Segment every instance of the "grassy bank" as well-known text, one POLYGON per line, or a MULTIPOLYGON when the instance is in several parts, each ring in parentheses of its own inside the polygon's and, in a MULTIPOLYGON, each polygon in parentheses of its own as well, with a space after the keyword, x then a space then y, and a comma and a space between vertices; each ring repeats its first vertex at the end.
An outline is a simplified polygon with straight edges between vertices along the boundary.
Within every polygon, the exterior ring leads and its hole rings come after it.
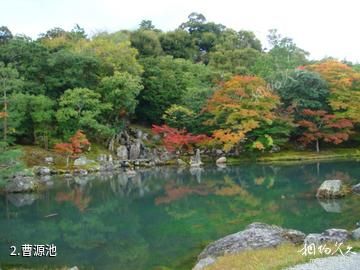
MULTIPOLYGON (((305 263, 315 258, 324 257, 317 251, 315 256, 305 256, 299 251, 304 246, 296 246, 292 244, 285 244, 275 248, 269 248, 250 251, 246 251, 236 254, 228 255, 218 258, 217 262, 204 269, 209 270, 229 270, 234 269, 245 270, 278 270, 299 264, 305 263)), ((341 246, 343 253, 347 252, 346 246, 350 246, 353 247, 352 251, 359 252, 360 250, 360 241, 351 241, 341 246)), ((328 244, 326 246, 331 248, 333 253, 337 248, 328 244)))
POLYGON ((360 158, 360 149, 352 148, 336 148, 325 150, 318 153, 313 151, 303 151, 287 150, 276 153, 265 153, 261 155, 257 156, 252 156, 246 155, 238 157, 234 157, 228 158, 228 164, 237 164, 252 161, 268 163, 275 162, 296 162, 324 160, 332 160, 351 159, 355 159, 360 158))

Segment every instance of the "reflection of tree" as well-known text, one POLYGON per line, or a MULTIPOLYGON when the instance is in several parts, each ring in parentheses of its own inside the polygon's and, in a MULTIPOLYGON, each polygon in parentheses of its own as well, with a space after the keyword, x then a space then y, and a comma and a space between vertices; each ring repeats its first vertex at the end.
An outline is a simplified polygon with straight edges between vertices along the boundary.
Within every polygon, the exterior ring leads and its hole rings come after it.
POLYGON ((155 203, 156 205, 170 203, 173 201, 178 200, 190 194, 205 195, 207 195, 209 192, 206 187, 206 186, 202 185, 194 186, 196 187, 186 186, 179 186, 175 184, 175 181, 170 181, 170 182, 166 184, 164 188, 165 190, 165 196, 155 198, 155 203))
POLYGON ((56 201, 59 202, 63 202, 67 201, 71 202, 82 212, 87 208, 91 200, 91 197, 85 195, 80 187, 77 186, 76 188, 69 193, 62 192, 58 192, 56 195, 56 201))

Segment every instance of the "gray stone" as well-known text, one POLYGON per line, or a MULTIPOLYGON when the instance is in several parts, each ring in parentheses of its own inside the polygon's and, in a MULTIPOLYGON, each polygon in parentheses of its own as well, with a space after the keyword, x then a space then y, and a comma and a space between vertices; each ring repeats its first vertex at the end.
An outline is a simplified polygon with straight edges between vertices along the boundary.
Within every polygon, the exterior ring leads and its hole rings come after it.
POLYGON ((128 151, 126 146, 124 145, 120 145, 117 149, 117 157, 121 160, 128 160, 128 151))
POLYGON ((180 166, 187 166, 187 163, 181 159, 177 159, 177 164, 180 166))
POLYGON ((341 180, 327 180, 323 182, 317 191, 316 197, 319 198, 339 198, 345 196, 346 192, 345 192, 343 184, 341 180))
POLYGON ((35 174, 40 175, 50 175, 51 173, 51 172, 50 168, 46 167, 36 167, 34 168, 35 174))
POLYGON ((223 164, 227 162, 227 161, 226 157, 221 157, 216 160, 216 164, 223 164))
POLYGON ((8 181, 8 182, 5 187, 5 191, 8 192, 12 193, 13 192, 28 192, 35 191, 38 187, 39 184, 38 183, 34 178, 30 177, 20 177, 18 176, 8 181))
MULTIPOLYGON (((305 234, 299 231, 295 230, 284 229, 280 227, 256 222, 251 224, 245 228, 245 230, 229 235, 210 244, 198 255, 199 262, 204 259, 208 259, 204 262, 208 262, 212 258, 216 259, 218 257, 227 254, 237 253, 245 250, 262 248, 275 247, 283 243, 289 242, 294 243, 302 243, 305 237, 305 234)), ((197 264, 194 269, 201 269, 197 264)))
POLYGON ((130 160, 135 160, 139 158, 140 157, 141 147, 141 142, 140 140, 136 140, 136 142, 132 144, 131 143, 130 150, 130 155, 129 153, 130 160))
POLYGON ((319 244, 327 242, 336 242, 338 243, 345 242, 350 239, 350 233, 346 230, 342 229, 338 229, 332 228, 334 229, 329 229, 320 234, 310 234, 305 238, 304 242, 308 244, 315 243, 315 244, 319 244))
POLYGON ((356 185, 352 186, 352 191, 356 193, 360 193, 360 183, 359 183, 356 185))
POLYGON ((210 256, 211 257, 207 257, 203 259, 199 260, 193 269, 194 270, 201 270, 208 266, 212 264, 216 261, 216 259, 210 256))
POLYGON ((191 157, 190 162, 190 166, 193 167, 199 167, 203 164, 201 160, 200 151, 199 149, 196 149, 195 156, 191 157))
POLYGON ((358 228, 352 231, 352 238, 356 240, 360 240, 360 228, 358 228))
POLYGON ((84 166, 88 164, 88 161, 86 157, 84 156, 83 156, 79 157, 80 158, 74 160, 74 166, 84 166))

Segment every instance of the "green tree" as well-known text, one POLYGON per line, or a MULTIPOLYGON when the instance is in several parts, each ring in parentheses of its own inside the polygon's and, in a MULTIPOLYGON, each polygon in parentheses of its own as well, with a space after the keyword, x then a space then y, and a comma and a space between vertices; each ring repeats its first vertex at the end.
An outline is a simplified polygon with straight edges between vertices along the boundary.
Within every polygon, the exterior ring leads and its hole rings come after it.
POLYGON ((49 138, 53 131, 54 109, 55 102, 48 97, 43 95, 33 95, 21 93, 16 93, 10 96, 11 106, 9 112, 9 119, 11 123, 12 133, 16 136, 17 140, 21 142, 38 144, 48 149, 49 138))
POLYGON ((101 102, 101 95, 87 88, 75 88, 66 90, 60 98, 58 111, 56 113, 56 117, 60 125, 60 129, 67 138, 78 130, 83 130, 88 134, 99 134, 105 136, 110 135, 111 131, 108 127, 99 122, 101 114, 105 111, 111 109, 111 104, 101 102))
POLYGON ((2 113, 3 111, 3 141, 6 143, 8 140, 7 136, 8 134, 8 98, 9 94, 15 91, 20 89, 22 85, 22 81, 19 78, 19 74, 17 70, 11 66, 5 66, 4 63, 0 62, 0 84, 2 95, 2 100, 1 98, 3 108, 2 113))
POLYGON ((195 43, 190 34, 186 31, 181 29, 176 30, 161 34, 160 39, 161 45, 163 50, 165 54, 173 56, 175 58, 183 58, 188 60, 195 61, 198 55, 198 49, 195 43))
POLYGON ((252 73, 251 71, 252 67, 259 57, 260 57, 261 53, 256 50, 251 48, 237 49, 232 49, 226 50, 217 45, 217 50, 209 53, 209 66, 213 67, 220 75, 220 79, 225 79, 230 77, 233 75, 248 75, 252 73))
POLYGON ((299 115, 302 115, 302 111, 305 109, 319 110, 328 108, 327 100, 329 96, 329 92, 328 87, 325 81, 321 78, 319 74, 305 70, 297 69, 289 74, 286 78, 280 78, 279 80, 280 84, 277 90, 281 98, 281 100, 285 109, 290 109, 294 110, 296 119, 298 119, 299 115))
POLYGON ((142 67, 138 62, 136 58, 138 53, 136 49, 131 46, 131 42, 126 37, 126 35, 119 33, 113 34, 101 33, 95 36, 90 40, 80 40, 76 45, 74 49, 76 52, 80 52, 94 56, 96 56, 101 62, 103 68, 102 73, 106 75, 112 75, 116 71, 124 72, 128 72, 134 75, 140 75, 142 72, 142 67))
POLYGON ((140 56, 158 56, 162 54, 162 49, 159 38, 159 34, 156 32, 152 30, 146 30, 140 29, 130 34, 132 35, 130 39, 132 46, 136 48, 138 51, 140 56))
POLYGON ((9 27, 3 26, 1 26, 0 29, 0 45, 12 39, 13 37, 12 33, 11 32, 8 28, 9 27))
POLYGON ((206 66, 192 63, 193 62, 182 59, 174 59, 170 56, 165 57, 147 58, 141 61, 144 67, 143 82, 144 87, 139 96, 139 105, 137 108, 137 118, 151 123, 157 123, 161 122, 161 118, 165 111, 172 105, 177 104, 181 105, 188 92, 197 89, 203 89, 205 85, 210 84, 211 75, 206 66))
POLYGON ((112 76, 104 77, 101 81, 98 88, 98 92, 102 95, 104 103, 112 104, 112 110, 106 111, 106 121, 114 126, 118 125, 121 120, 132 115, 135 111, 135 109, 138 103, 137 97, 140 92, 143 88, 140 77, 132 75, 126 72, 117 72, 112 76))

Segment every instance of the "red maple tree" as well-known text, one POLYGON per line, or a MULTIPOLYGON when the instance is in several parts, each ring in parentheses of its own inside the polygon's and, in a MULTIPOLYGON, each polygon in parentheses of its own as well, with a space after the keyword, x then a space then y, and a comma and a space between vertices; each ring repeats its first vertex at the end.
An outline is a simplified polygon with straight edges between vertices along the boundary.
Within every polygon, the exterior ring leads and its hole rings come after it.
POLYGON ((353 124, 349 119, 339 118, 332 114, 328 114, 325 110, 314 110, 306 109, 302 112, 304 119, 298 122, 299 126, 304 128, 304 131, 302 135, 298 140, 305 145, 315 142, 316 150, 318 153, 320 150, 320 140, 330 143, 339 144, 347 140, 348 140, 353 124))
POLYGON ((162 135, 162 141, 167 150, 172 152, 176 150, 181 150, 185 147, 188 151, 193 148, 193 145, 197 144, 202 143, 210 139, 208 136, 202 134, 200 135, 194 135, 188 132, 184 129, 180 129, 172 128, 166 125, 159 126, 155 125, 152 125, 152 131, 153 133, 162 135))
POLYGON ((54 146, 54 150, 59 153, 66 156, 66 160, 67 168, 69 163, 69 158, 76 158, 86 149, 90 146, 90 143, 87 138, 85 134, 80 130, 79 130, 69 139, 69 143, 59 143, 54 146))

